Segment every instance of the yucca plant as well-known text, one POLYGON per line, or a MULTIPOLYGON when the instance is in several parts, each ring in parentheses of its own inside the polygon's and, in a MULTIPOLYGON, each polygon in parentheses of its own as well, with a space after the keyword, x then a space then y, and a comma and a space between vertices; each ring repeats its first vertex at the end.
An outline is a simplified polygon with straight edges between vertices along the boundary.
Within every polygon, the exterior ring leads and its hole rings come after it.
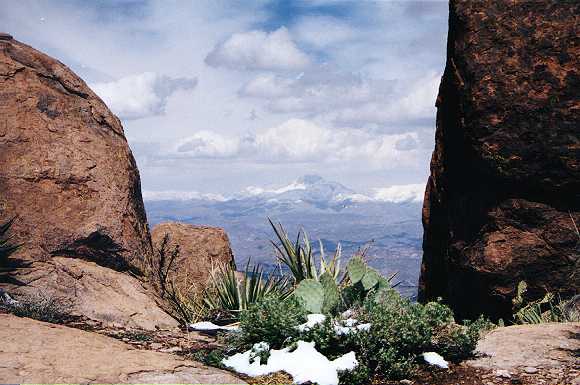
POLYGON ((520 281, 517 288, 516 295, 513 300, 514 312, 513 317, 516 324, 537 324, 553 322, 571 322, 578 321, 579 315, 575 313, 573 309, 569 308, 572 300, 566 301, 550 292, 546 293, 543 298, 529 302, 525 301, 524 296, 527 291, 527 285, 525 281, 520 281))
POLYGON ((308 236, 306 232, 302 230, 299 231, 295 242, 290 241, 288 234, 280 223, 275 224, 269 217, 268 219, 280 243, 281 244, 271 241, 277 253, 277 260, 288 267, 294 279, 295 283, 298 283, 305 279, 318 279, 318 274, 312 248, 308 236))
POLYGON ((240 311, 245 310, 251 305, 261 301, 265 298, 271 296, 284 299, 291 294, 291 285, 289 284, 288 277, 274 273, 270 274, 266 277, 263 268, 259 265, 250 266, 249 260, 240 280, 236 275, 236 269, 234 263, 227 264, 216 268, 211 272, 211 279, 212 283, 209 288, 205 291, 203 302, 208 310, 217 310, 230 312, 233 317, 237 318, 240 311))
POLYGON ((11 238, 7 235, 15 219, 14 217, 6 222, 0 225, 0 264, 4 264, 10 255, 18 249, 21 245, 11 243, 11 238))

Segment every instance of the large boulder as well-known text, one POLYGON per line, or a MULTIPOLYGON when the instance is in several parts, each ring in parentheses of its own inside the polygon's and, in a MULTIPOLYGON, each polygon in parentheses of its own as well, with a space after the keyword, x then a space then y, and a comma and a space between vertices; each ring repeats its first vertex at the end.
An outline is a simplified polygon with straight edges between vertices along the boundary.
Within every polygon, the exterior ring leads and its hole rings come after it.
POLYGON ((12 229, 15 240, 26 244, 19 254, 31 260, 42 261, 56 255, 84 258, 115 269, 140 268, 143 257, 151 253, 150 238, 141 193, 139 173, 118 118, 113 115, 102 101, 84 82, 62 63, 5 35, 0 40, 0 179, 0 211, 5 218, 18 216, 12 229))
POLYGON ((139 173, 119 121, 85 83, 63 64, 4 34, 0 35, 0 220, 16 217, 10 232, 14 243, 22 243, 22 247, 11 257, 11 266, 29 265, 26 269, 17 270, 10 280, 0 276, 0 283, 18 296, 38 292, 70 304, 72 313, 131 326, 150 328, 157 326, 176 326, 175 321, 158 309, 156 303, 134 276, 118 273, 125 270, 138 275, 153 251, 141 194, 139 173), (28 285, 15 288, 6 285, 19 282, 28 285))
POLYGON ((443 297, 461 317, 472 318, 482 313, 495 318, 510 316, 513 297, 519 280, 527 280, 530 299, 541 297, 548 290, 565 296, 577 293, 580 285, 579 263, 580 187, 580 111, 577 22, 580 6, 578 2, 481 1, 451 0, 446 67, 438 95, 436 143, 423 207, 424 251, 419 291, 420 301, 443 297))
POLYGON ((176 384, 180 383, 199 384, 241 384, 245 383, 226 371, 213 368, 166 353, 138 350, 118 340, 98 334, 13 316, 4 314, 0 314, 0 368, 0 377, 3 383, 123 383, 163 383, 176 384))
POLYGON ((212 268, 231 263, 234 259, 227 234, 220 228, 204 226, 199 226, 175 222, 167 222, 156 225, 152 230, 152 237, 154 248, 158 251, 166 235, 168 240, 167 247, 171 249, 179 246, 179 255, 173 265, 174 269, 173 277, 178 288, 182 290, 188 290, 192 285, 196 285, 200 290, 207 282, 212 268))

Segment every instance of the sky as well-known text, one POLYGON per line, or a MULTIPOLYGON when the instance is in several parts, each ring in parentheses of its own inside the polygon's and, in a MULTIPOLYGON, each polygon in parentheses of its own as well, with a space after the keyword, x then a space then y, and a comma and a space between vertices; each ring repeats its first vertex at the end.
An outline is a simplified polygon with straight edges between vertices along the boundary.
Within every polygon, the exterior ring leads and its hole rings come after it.
POLYGON ((17 39, 62 61, 81 76, 123 122, 125 133, 140 170, 144 192, 168 191, 231 194, 251 186, 281 186, 305 174, 317 174, 363 193, 426 183, 434 142, 435 100, 445 61, 448 7, 445 1, 278 1, 212 1, 85 0, 47 1, 20 0, 0 2, 0 31, 8 32, 17 39))

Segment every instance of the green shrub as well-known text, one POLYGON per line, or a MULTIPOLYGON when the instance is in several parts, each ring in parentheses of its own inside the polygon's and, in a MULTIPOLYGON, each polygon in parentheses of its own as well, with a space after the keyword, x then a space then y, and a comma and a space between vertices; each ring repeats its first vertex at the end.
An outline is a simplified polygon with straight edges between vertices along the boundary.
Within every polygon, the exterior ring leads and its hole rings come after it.
POLYGON ((191 358, 195 360, 203 363, 207 365, 220 368, 224 368, 222 361, 226 356, 222 349, 200 349, 193 353, 191 358))
POLYGON ((360 332, 355 335, 357 347, 357 358, 361 364, 373 372, 390 379, 399 379, 409 375, 421 360, 420 355, 428 351, 436 351, 449 360, 461 359, 471 355, 483 329, 489 327, 489 323, 482 319, 464 326, 455 323, 450 308, 440 303, 434 302, 423 305, 411 302, 401 297, 398 293, 391 289, 382 292, 374 298, 367 299, 360 318, 372 325, 368 333, 360 332))
POLYGON ((241 346, 248 348, 256 343, 263 342, 268 342, 271 348, 278 349, 284 346, 285 342, 289 341, 298 336, 299 332, 297 327, 306 321, 305 317, 306 313, 297 300, 293 297, 289 297, 284 300, 273 296, 271 297, 266 297, 263 301, 253 304, 245 311, 241 311, 240 322, 240 333, 239 338, 241 342, 241 346))

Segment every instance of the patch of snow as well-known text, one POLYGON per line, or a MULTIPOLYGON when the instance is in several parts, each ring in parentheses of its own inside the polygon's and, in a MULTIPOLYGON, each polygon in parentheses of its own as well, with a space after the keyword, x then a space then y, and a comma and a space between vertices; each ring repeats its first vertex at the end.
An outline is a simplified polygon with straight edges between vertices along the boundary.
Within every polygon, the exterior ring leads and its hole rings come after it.
POLYGON ((350 327, 351 327, 357 324, 358 322, 359 321, 353 318, 349 318, 343 321, 343 322, 345 326, 350 327))
POLYGON ((267 194, 273 194, 277 195, 282 194, 289 191, 300 190, 306 190, 306 185, 302 183, 295 182, 283 187, 275 189, 270 189, 254 186, 248 186, 242 193, 249 196, 259 196, 267 194))
POLYGON ((194 323, 188 325, 188 329, 190 330, 197 331, 211 331, 222 330, 231 331, 238 330, 238 326, 222 326, 216 325, 211 322, 204 321, 200 322, 194 323))
POLYGON ((422 354, 423 358, 428 364, 436 366, 447 369, 449 368, 448 363, 442 356, 435 352, 427 352, 422 354))
POLYGON ((339 193, 332 199, 337 202, 350 201, 356 203, 364 203, 373 201, 374 199, 366 195, 358 193, 354 193, 350 194, 339 193))
POLYGON ((267 351, 271 348, 267 342, 261 342, 253 345, 252 350, 257 353, 267 351))
POLYGON ((347 319, 345 318, 350 318, 352 316, 353 312, 353 310, 349 309, 345 311, 341 314, 341 317, 347 319))
POLYGON ((348 334, 352 332, 365 331, 369 331, 371 326, 370 323, 361 324, 357 325, 359 321, 353 318, 349 318, 340 322, 336 322, 334 326, 335 332, 338 336, 348 334))
POLYGON ((350 352, 340 357, 333 361, 331 361, 315 349, 314 342, 298 341, 296 349, 290 353, 290 348, 278 350, 271 350, 268 360, 266 365, 261 365, 259 357, 252 358, 252 350, 236 354, 221 361, 224 365, 238 372, 251 376, 256 376, 265 375, 280 371, 284 371, 293 377, 293 382, 297 384, 302 384, 308 382, 316 383, 320 385, 338 385, 338 371, 353 370, 358 364, 356 357, 354 352, 350 352))
POLYGON ((307 331, 316 325, 322 323, 326 320, 326 316, 324 314, 320 314, 314 313, 315 314, 311 314, 307 315, 307 322, 298 326, 297 327, 298 330, 302 332, 307 331))
POLYGON ((357 329, 361 331, 369 331, 371 327, 371 325, 370 323, 366 323, 364 324, 360 324, 356 326, 357 329))

